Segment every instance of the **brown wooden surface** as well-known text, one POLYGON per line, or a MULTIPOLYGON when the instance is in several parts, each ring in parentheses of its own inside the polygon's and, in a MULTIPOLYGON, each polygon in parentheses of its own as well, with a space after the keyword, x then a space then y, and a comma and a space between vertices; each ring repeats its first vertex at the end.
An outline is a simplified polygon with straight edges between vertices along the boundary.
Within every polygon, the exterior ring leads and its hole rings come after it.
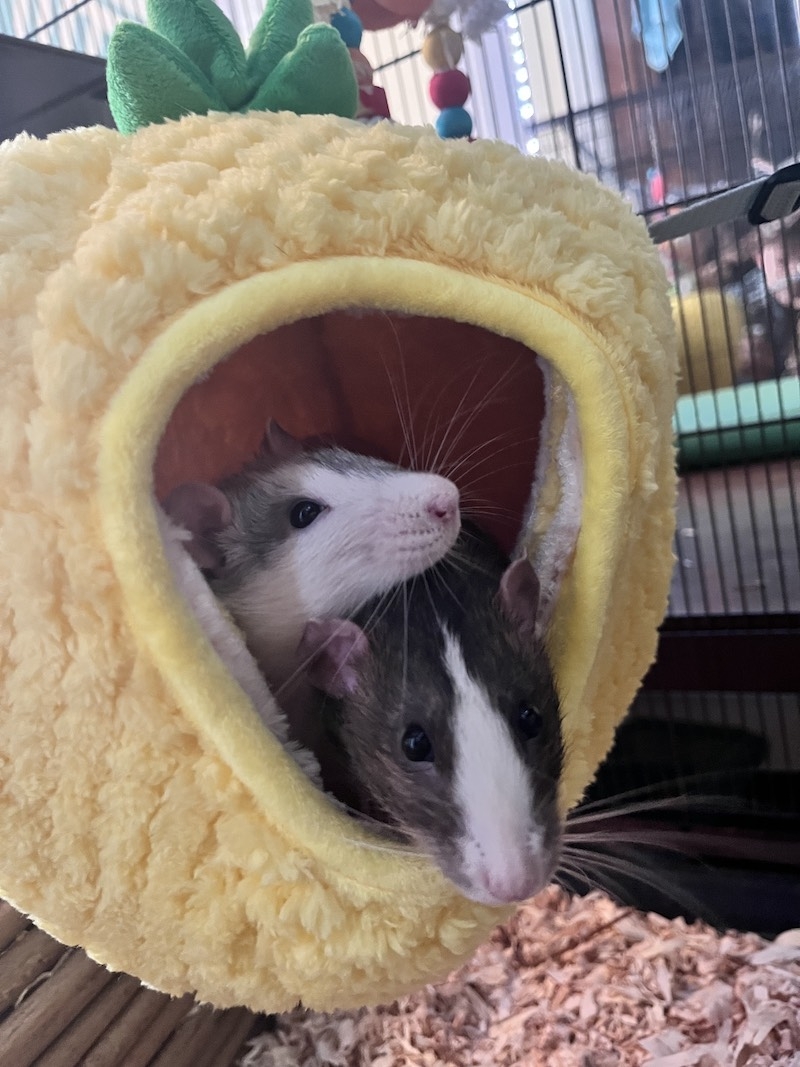
POLYGON ((149 1035, 154 1021, 165 1009, 168 1004, 180 1005, 178 1012, 187 1012, 191 1003, 191 998, 187 998, 183 1001, 171 1001, 167 995, 141 987, 124 1012, 109 1022, 103 1034, 84 1057, 83 1067, 116 1067, 117 1064, 128 1063, 127 1055, 142 1039, 144 1035, 149 1035))
POLYGON ((112 975, 79 952, 72 952, 46 981, 38 986, 12 1013, 0 1027, 0 1064, 12 1064, 16 1067, 29 1067, 50 1044, 61 1035, 72 1020, 99 991, 112 980, 112 975))
POLYGON ((0 1014, 12 1007, 26 988, 54 965, 67 950, 41 931, 32 928, 22 932, 0 957, 0 1014))
POLYGON ((245 1009, 234 1009, 225 1013, 224 1017, 217 1025, 204 1055, 200 1056, 193 1067, 217 1067, 221 1064, 228 1065, 243 1046, 244 1042, 253 1029, 254 1022, 252 1013, 245 1009))
POLYGON ((0 901, 0 953, 30 924, 28 918, 13 908, 6 901, 0 901))
POLYGON ((125 1067, 149 1067, 163 1045, 186 1017, 193 1006, 193 999, 187 995, 182 998, 168 1001, 156 1018, 128 1052, 124 1061, 125 1067))
POLYGON ((151 1063, 151 1067, 196 1067, 205 1053, 224 1017, 224 1012, 214 1010, 207 1007, 195 1008, 184 1020, 151 1063))
POLYGON ((28 919, 0 900, 0 1067, 230 1067, 253 1027, 255 1016, 246 1009, 216 1010, 209 1006, 197 1006, 190 994, 176 999, 146 988, 130 975, 113 973, 88 958, 81 950, 67 948, 30 924, 28 919))
POLYGON ((216 1067, 230 1064, 243 1048, 244 1043, 253 1030, 254 1023, 252 1014, 244 1009, 238 1009, 229 1013, 230 1017, 236 1015, 235 1021, 231 1023, 229 1031, 220 1042, 219 1046, 213 1050, 213 1059, 209 1059, 206 1063, 198 1065, 198 1067, 216 1067))
POLYGON ((36 1067, 78 1067, 85 1062, 84 1055, 103 1033, 107 1025, 117 1017, 131 1000, 139 987, 139 982, 127 975, 122 974, 113 978, 80 1014, 73 1019, 56 1041, 36 1062, 36 1067))

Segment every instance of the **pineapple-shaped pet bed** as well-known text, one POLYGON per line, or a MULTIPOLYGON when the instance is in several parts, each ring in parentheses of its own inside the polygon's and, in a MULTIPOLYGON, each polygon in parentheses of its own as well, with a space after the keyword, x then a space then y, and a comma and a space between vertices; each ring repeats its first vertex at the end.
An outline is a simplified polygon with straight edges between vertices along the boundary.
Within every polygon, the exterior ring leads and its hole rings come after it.
POLYGON ((208 0, 152 0, 149 29, 125 26, 111 43, 108 85, 120 132, 96 128, 59 133, 42 142, 23 137, 0 148, 1 589, 0 893, 55 937, 172 995, 192 991, 213 1004, 279 1011, 302 1002, 319 1009, 384 1001, 445 974, 483 939, 502 913, 466 900, 424 859, 387 850, 325 798, 282 747, 281 717, 266 686, 245 678, 219 651, 175 580, 155 503, 185 480, 218 481, 251 458, 271 416, 298 437, 327 434, 343 445, 399 461, 409 423, 433 455, 449 431, 449 460, 483 501, 485 524, 509 552, 517 544, 544 577, 552 613, 547 639, 562 705, 566 752, 560 809, 573 807, 596 771, 654 653, 671 567, 675 348, 666 281, 645 227, 620 198, 590 178, 495 142, 442 141, 429 129, 352 122, 357 93, 347 50, 331 26, 312 25, 309 0, 272 0, 245 53, 228 23, 208 0))

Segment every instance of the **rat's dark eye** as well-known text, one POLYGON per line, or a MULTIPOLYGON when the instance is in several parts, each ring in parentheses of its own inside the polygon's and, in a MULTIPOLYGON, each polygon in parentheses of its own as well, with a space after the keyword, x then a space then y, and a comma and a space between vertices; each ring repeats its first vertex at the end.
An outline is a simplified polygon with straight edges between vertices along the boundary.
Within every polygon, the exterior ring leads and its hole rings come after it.
POLYGON ((543 723, 542 715, 536 708, 523 702, 519 707, 517 715, 517 727, 521 736, 527 740, 533 740, 538 736, 541 730, 543 723))
POLYGON ((432 743, 420 725, 412 724, 406 730, 403 736, 402 743, 403 754, 412 762, 432 762, 434 757, 432 743))
POLYGON ((301 529, 308 527, 319 515, 324 510, 323 505, 311 500, 302 500, 293 505, 290 514, 290 520, 291 524, 294 528, 301 529))

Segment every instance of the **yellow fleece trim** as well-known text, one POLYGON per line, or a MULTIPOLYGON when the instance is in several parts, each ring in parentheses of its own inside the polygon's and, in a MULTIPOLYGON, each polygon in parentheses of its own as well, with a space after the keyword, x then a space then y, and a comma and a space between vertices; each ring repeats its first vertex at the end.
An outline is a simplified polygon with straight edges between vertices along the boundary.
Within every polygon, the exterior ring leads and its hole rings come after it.
MULTIPOLYGON (((617 526, 625 500, 613 487, 628 484, 627 451, 630 420, 619 416, 619 399, 606 343, 596 330, 542 292, 518 292, 506 284, 420 261, 371 257, 342 257, 294 264, 243 280, 201 301, 168 324, 132 368, 108 408, 100 433, 98 497, 106 543, 122 588, 131 627, 148 650, 179 705, 257 799, 265 821, 320 860, 332 875, 396 897, 411 893, 423 903, 444 903, 453 892, 428 862, 358 848, 356 841, 371 839, 336 810, 311 785, 260 724, 248 700, 212 650, 181 598, 162 594, 172 586, 152 509, 152 470, 158 444, 177 401, 196 379, 252 338, 299 319, 346 307, 373 308, 463 321, 519 341, 554 364, 575 395, 585 459, 584 515, 591 518, 591 528, 582 530, 572 571, 573 596, 569 622, 570 637, 554 667, 563 699, 566 733, 580 712, 581 700, 600 636, 614 566, 609 565, 608 546, 618 543, 617 526)), ((578 799, 573 787, 566 802, 578 799)))

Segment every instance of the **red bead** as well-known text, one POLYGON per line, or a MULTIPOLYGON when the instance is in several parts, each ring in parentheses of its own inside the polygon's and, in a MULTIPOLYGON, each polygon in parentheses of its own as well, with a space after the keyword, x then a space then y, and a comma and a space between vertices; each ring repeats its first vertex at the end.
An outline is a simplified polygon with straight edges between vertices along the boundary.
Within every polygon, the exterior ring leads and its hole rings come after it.
POLYGON ((471 91, 470 81, 466 74, 456 68, 436 73, 431 77, 429 88, 430 97, 435 106, 441 110, 446 108, 463 106, 471 91))

